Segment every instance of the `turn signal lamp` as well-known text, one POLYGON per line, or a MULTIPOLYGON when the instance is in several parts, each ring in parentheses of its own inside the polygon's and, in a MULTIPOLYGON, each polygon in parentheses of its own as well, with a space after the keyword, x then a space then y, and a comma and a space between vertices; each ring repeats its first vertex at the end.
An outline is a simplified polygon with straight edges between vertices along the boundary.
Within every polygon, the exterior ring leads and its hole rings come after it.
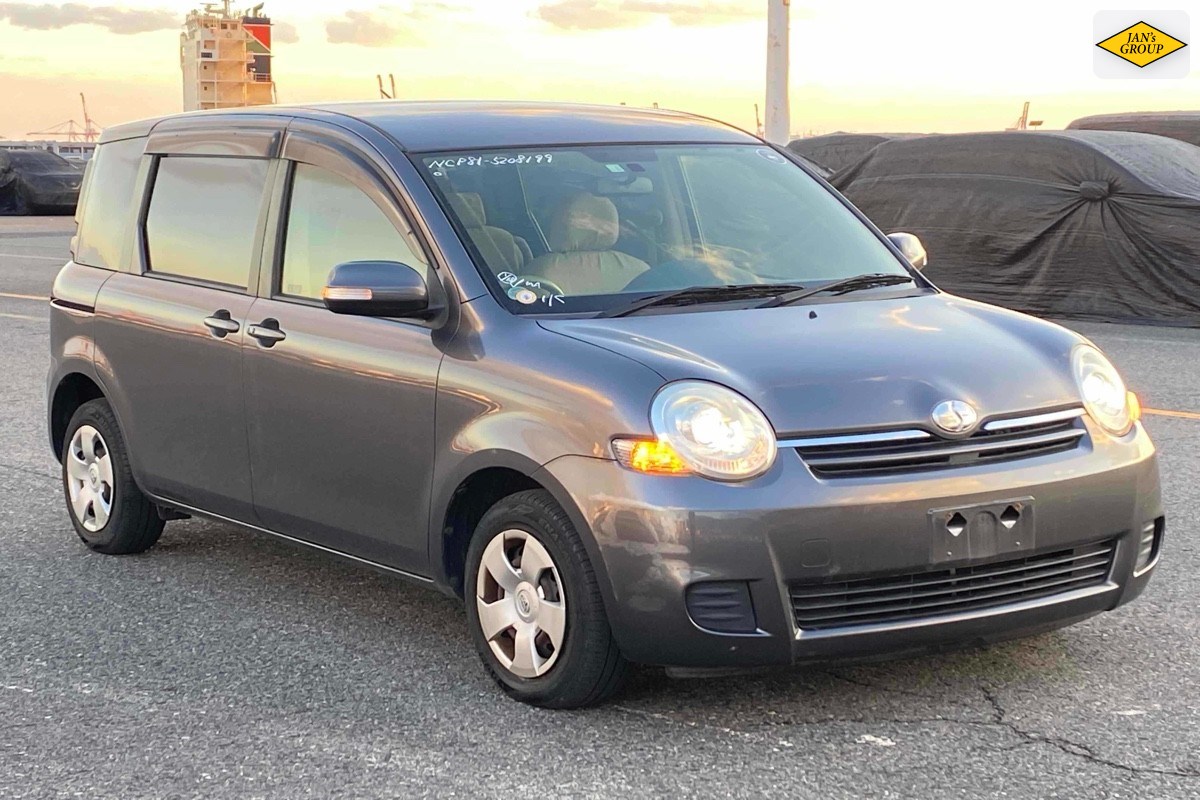
POLYGON ((691 471, 671 445, 665 441, 654 439, 615 439, 612 444, 617 459, 622 465, 640 472, 656 474, 687 474, 691 471))
POLYGON ((371 301, 373 298, 373 292, 371 288, 361 287, 335 287, 327 286, 322 289, 322 295, 323 299, 339 301, 371 301))
POLYGON ((1142 410, 1140 401, 1136 394, 1132 391, 1127 394, 1127 405, 1130 417, 1132 423, 1139 421, 1142 415, 1142 410))

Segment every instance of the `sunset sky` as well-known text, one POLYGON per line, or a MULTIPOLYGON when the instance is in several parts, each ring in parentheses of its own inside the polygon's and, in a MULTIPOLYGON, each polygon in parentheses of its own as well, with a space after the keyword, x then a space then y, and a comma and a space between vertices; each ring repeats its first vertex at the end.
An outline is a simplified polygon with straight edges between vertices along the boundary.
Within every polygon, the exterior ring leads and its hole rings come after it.
MULTIPOLYGON (((375 98, 375 73, 394 73, 401 98, 491 98, 566 100, 670 107, 710 115, 753 130, 755 102, 762 103, 766 0, 405 0, 392 4, 268 0, 264 10, 277 23, 274 68, 280 102, 375 98)), ((1004 128, 1015 120, 1025 99, 1033 101, 1032 116, 1055 128, 1088 113, 1200 107, 1200 57, 1194 58, 1190 77, 1179 80, 1101 80, 1092 75, 1093 16, 1099 8, 1162 8, 1164 3, 1007 0, 1003 3, 792 0, 792 131, 955 131, 1004 128)), ((181 110, 178 29, 191 4, 169 0, 81 0, 67 4, 38 2, 0 2, 0 137, 20 138, 70 118, 81 120, 77 93, 86 92, 92 116, 102 125, 181 110)))

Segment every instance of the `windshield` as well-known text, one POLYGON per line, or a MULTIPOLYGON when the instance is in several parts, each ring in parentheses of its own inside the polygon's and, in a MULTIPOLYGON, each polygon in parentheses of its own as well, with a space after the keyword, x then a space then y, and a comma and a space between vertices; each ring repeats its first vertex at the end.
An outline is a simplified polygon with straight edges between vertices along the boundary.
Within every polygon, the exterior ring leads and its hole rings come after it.
POLYGON ((909 275, 893 253, 833 195, 794 164, 770 148, 751 145, 634 145, 569 147, 424 155, 418 159, 496 297, 515 313, 574 313, 612 310, 640 297, 695 287, 760 284, 803 286, 865 274, 909 275))

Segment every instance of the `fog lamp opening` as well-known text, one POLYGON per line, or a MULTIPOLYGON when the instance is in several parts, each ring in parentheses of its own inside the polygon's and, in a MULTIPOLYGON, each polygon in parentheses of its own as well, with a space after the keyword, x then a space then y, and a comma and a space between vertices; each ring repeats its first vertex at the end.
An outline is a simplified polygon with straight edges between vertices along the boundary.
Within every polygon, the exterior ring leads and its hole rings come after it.
POLYGON ((1161 542, 1165 527, 1165 518, 1160 517, 1155 520, 1144 525, 1140 533, 1138 544, 1138 550, 1134 568, 1134 577, 1138 577, 1144 574, 1154 567, 1157 562, 1161 547, 1161 542))

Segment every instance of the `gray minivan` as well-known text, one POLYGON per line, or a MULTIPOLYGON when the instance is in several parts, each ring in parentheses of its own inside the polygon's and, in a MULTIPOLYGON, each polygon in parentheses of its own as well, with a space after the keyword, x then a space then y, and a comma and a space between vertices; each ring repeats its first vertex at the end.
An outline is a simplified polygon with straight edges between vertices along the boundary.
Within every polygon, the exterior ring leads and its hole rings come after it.
POLYGON ((379 102, 197 113, 107 128, 86 176, 71 257, 54 284, 48 425, 74 530, 96 552, 139 553, 155 544, 166 521, 194 515, 226 521, 355 560, 464 598, 471 635, 489 672, 510 695, 538 705, 576 708, 611 696, 635 662, 688 672, 903 654, 992 642, 1068 624, 1131 601, 1148 583, 1165 533, 1155 452, 1120 376, 1095 345, 1059 326, 941 292, 919 273, 925 257, 915 236, 885 236, 797 158, 727 125, 675 112, 542 104, 379 102))

